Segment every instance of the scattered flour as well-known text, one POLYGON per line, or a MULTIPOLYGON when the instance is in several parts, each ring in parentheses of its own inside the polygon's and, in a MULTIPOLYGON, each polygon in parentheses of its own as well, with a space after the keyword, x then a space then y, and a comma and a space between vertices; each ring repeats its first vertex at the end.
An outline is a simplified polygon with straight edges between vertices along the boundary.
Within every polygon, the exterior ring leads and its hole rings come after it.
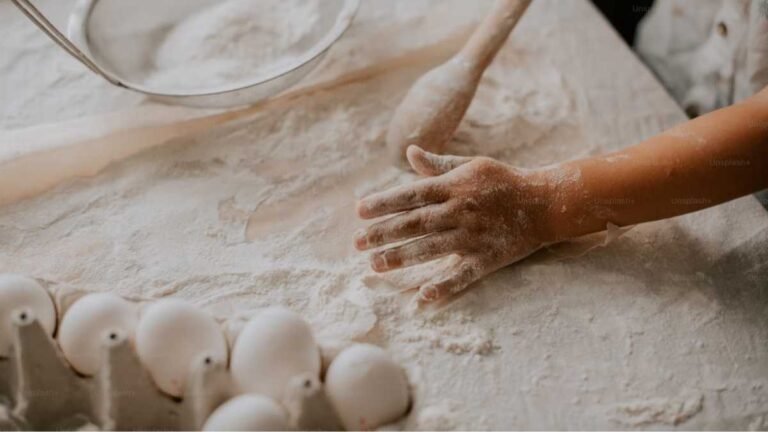
POLYGON ((683 423, 702 410, 704 401, 704 396, 700 394, 686 394, 676 398, 657 398, 645 401, 638 401, 618 404, 614 409, 614 418, 617 423, 623 426, 636 427, 644 427, 655 425, 676 426, 683 423))
MULTIPOLYGON (((756 414, 740 414, 742 406, 765 407, 766 391, 738 384, 765 375, 767 330, 764 285, 760 285, 765 266, 749 259, 756 249, 743 242, 731 257, 692 260, 706 245, 744 227, 739 218, 723 224, 718 214, 636 228, 621 240, 578 260, 560 261, 545 253, 489 276, 448 306, 414 311, 414 283, 435 267, 425 266, 390 275, 372 274, 365 255, 353 251, 352 233, 366 224, 353 215, 357 196, 414 180, 415 176, 387 165, 383 139, 389 118, 411 82, 424 70, 403 69, 263 110, 254 118, 157 148, 116 164, 97 176, 72 182, 44 195, 0 208, 0 271, 22 272, 43 280, 68 304, 76 291, 111 291, 140 302, 171 296, 188 300, 215 314, 232 338, 260 306, 284 305, 305 315, 327 348, 358 340, 383 346, 404 365, 415 388, 415 409, 408 426, 427 429, 565 429, 608 429, 616 426, 686 423, 685 427, 705 427, 719 416, 734 418, 735 429, 746 427, 756 414), (704 404, 698 396, 662 399, 685 386, 720 389, 715 395, 724 405, 704 404), (631 393, 638 402, 615 404, 631 393), (704 269, 690 263, 707 262, 704 269)), ((489 155, 528 169, 596 152, 596 144, 583 135, 567 70, 542 54, 566 58, 570 36, 537 31, 563 3, 538 1, 487 74, 450 150, 460 153, 489 155)), ((90 99, 111 90, 73 65, 62 68, 56 49, 46 50, 45 40, 19 18, 7 28, 22 30, 7 41, 0 37, 0 67, 11 84, 0 83, 9 94, 21 95, 0 108, 2 125, 18 126, 66 116, 71 105, 75 115, 102 110, 107 102, 90 99), (23 79, 34 64, 42 64, 40 80, 23 79)), ((317 73, 331 77, 424 41, 410 32, 442 30, 444 35, 477 17, 474 3, 461 0, 443 8, 422 0, 418 14, 401 2, 368 2, 345 39, 335 46, 317 73), (440 26, 426 24, 429 12, 457 15, 440 26), (396 10, 408 11, 402 27, 396 10), (376 43, 387 33, 387 44, 376 43)), ((0 23, 10 20, 12 5, 0 0, 0 23)))
MULTIPOLYGON (((430 270, 430 264, 383 277, 370 272, 366 256, 353 250, 351 235, 355 229, 366 225, 354 216, 354 201, 365 193, 413 180, 415 175, 389 166, 383 140, 389 117, 411 81, 421 71, 405 70, 367 83, 353 84, 262 113, 247 122, 242 122, 136 156, 94 178, 72 183, 48 195, 0 209, 0 238, 6 246, 0 253, 1 270, 12 267, 45 280, 63 303, 71 303, 73 290, 103 291, 107 289, 139 302, 169 296, 188 299, 212 312, 222 322, 231 340, 259 307, 281 304, 305 314, 322 341, 363 341, 385 346, 412 372, 425 367, 430 357, 463 357, 472 362, 496 356, 500 350, 493 327, 476 319, 474 311, 413 311, 413 293, 401 291, 430 270), (74 260, 39 259, 45 266, 25 267, 33 255, 78 256, 74 260)), ((514 122, 521 114, 520 105, 490 98, 499 123, 495 126, 472 126, 473 133, 481 131, 486 142, 475 142, 477 152, 492 154, 506 133, 503 116, 514 122)), ((534 64, 515 74, 513 89, 526 88, 528 100, 537 101, 537 75, 543 66, 534 64)), ((541 143, 560 124, 548 118, 546 122, 528 121, 528 131, 541 143)), ((423 382, 418 388, 429 392, 440 387, 437 382, 423 382)), ((560 111, 560 102, 569 103, 567 96, 554 101, 549 108, 560 111)), ((340 73, 347 69, 339 59, 331 65, 340 73)), ((416 398, 428 398, 427 394, 417 393, 416 398)))
MULTIPOLYGON (((0 94, 2 98, 0 105, 0 129, 11 129, 105 113, 124 109, 141 102, 142 96, 119 89, 92 72, 60 48, 20 13, 11 1, 0 1, 0 94)), ((34 2, 59 29, 66 29, 67 18, 73 5, 73 0, 47 0, 34 2)))
POLYGON ((313 32, 320 16, 320 3, 316 0, 227 0, 198 11, 172 28, 160 44, 155 55, 155 70, 145 82, 152 87, 195 89, 231 84, 251 79, 276 68, 288 61, 297 53, 297 46, 306 46, 300 42, 313 32))
POLYGON ((747 430, 752 431, 763 431, 768 430, 768 415, 764 416, 756 416, 749 424, 747 430))
POLYGON ((457 421, 456 417, 458 408, 457 404, 441 403, 421 408, 416 417, 416 425, 418 430, 433 431, 441 431, 454 430, 457 426, 457 421))

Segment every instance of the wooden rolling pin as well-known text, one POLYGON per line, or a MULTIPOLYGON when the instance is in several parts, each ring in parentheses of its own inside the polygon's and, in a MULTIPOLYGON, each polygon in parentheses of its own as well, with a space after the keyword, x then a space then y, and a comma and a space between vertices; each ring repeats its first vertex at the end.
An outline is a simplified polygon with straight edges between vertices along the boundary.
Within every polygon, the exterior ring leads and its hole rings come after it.
POLYGON ((432 152, 441 153, 457 128, 476 92, 480 80, 485 70, 492 61, 531 2, 531 0, 496 0, 492 9, 460 51, 449 60, 424 75, 413 85, 396 111, 394 115, 386 136, 387 146, 400 161, 404 160, 407 147, 413 144, 432 152))

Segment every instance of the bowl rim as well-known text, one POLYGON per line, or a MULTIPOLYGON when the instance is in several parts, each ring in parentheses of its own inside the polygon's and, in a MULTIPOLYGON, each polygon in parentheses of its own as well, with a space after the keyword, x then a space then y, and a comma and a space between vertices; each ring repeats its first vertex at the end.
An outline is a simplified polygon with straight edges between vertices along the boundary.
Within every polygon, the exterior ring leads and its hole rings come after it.
MULTIPOLYGON (((301 69, 315 60, 326 52, 349 28, 359 8, 360 0, 345 0, 332 28, 310 48, 274 72, 262 75, 252 80, 240 80, 230 86, 196 92, 162 92, 148 88, 142 84, 122 78, 96 57, 91 49, 87 26, 92 13, 96 5, 100 0, 77 0, 68 20, 68 37, 102 72, 121 86, 154 97, 180 99, 221 95, 243 91, 278 80, 301 69)), ((323 0, 315 0, 321 3, 323 0)))

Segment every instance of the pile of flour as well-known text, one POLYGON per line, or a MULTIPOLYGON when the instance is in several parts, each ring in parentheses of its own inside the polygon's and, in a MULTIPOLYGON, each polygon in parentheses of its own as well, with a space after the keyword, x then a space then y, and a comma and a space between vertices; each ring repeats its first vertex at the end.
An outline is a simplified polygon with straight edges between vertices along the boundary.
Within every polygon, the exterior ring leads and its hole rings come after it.
POLYGON ((196 12, 171 28, 160 43, 154 57, 154 69, 144 83, 153 88, 189 90, 235 84, 242 81, 250 81, 263 74, 276 70, 300 53, 305 41, 315 27, 320 16, 320 3, 316 0, 227 0, 196 12))

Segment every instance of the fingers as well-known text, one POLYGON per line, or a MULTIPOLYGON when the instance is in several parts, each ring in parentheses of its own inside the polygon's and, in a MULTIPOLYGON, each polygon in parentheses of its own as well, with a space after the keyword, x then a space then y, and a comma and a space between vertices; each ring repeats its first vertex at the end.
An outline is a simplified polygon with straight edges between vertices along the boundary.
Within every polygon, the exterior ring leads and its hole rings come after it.
MULTIPOLYGON (((405 185, 366 197, 358 203, 357 212, 362 219, 370 219, 417 208, 423 206, 442 202, 448 199, 448 192, 441 182, 436 179, 426 179, 409 185, 405 185)), ((474 159, 470 157, 446 156, 433 154, 425 151, 416 146, 410 146, 407 150, 408 159, 414 169, 421 174, 432 177, 439 176, 474 159)))
POLYGON ((374 271, 379 272, 384 272, 400 268, 407 267, 430 261, 458 252, 462 243, 462 239, 457 231, 452 230, 434 234, 405 244, 372 254, 371 259, 371 265, 374 271))
POLYGON ((450 229, 455 227, 455 218, 447 217, 440 205, 432 205, 420 208, 372 225, 366 230, 359 232, 355 237, 355 245, 358 250, 366 250, 382 246, 394 242, 450 229))
POLYGON ((427 176, 438 176, 448 172, 459 166, 471 161, 474 158, 468 157, 453 156, 447 155, 439 155, 425 151, 418 146, 412 145, 407 148, 406 155, 410 164, 417 173, 427 176))
POLYGON ((448 199, 448 194, 446 189, 439 184, 436 179, 424 179, 411 184, 398 187, 366 197, 358 203, 357 210, 360 217, 364 219, 371 219, 420 207, 431 204, 440 203, 448 199))
POLYGON ((419 295, 422 301, 428 302, 432 302, 460 292, 467 288, 467 286, 479 279, 483 274, 483 269, 482 260, 476 258, 466 257, 460 262, 448 276, 442 279, 422 285, 419 290, 419 295))

